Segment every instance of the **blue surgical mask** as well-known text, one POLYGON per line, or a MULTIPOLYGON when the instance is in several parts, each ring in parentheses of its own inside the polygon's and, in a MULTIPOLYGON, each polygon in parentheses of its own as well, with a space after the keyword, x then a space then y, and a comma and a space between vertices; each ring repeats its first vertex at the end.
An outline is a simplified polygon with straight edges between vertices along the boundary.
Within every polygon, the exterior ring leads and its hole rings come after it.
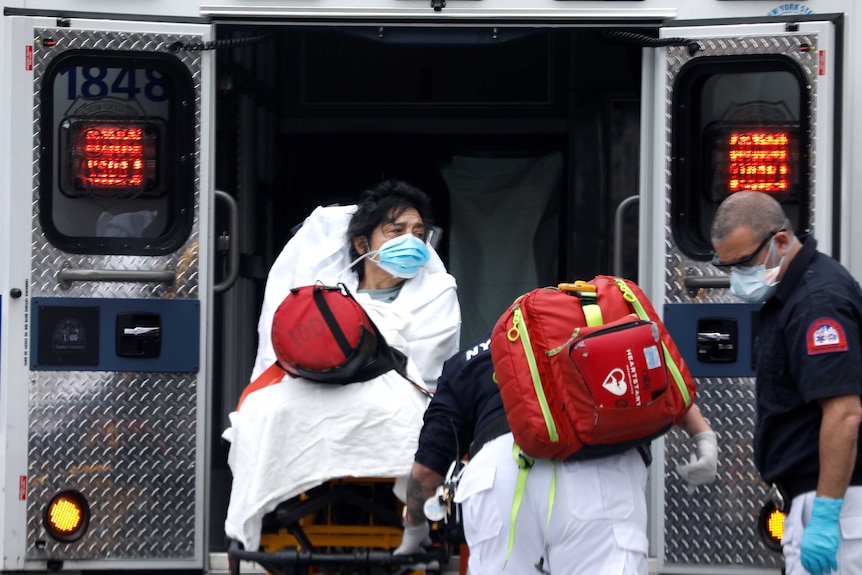
MULTIPOLYGON (((730 275, 730 290, 737 297, 748 303, 758 303, 766 301, 775 293, 778 285, 778 275, 787 253, 786 251, 779 262, 775 264, 774 243, 773 238, 767 259, 772 258, 772 267, 767 269, 765 263, 748 267, 732 267, 730 275)), ((795 236, 787 251, 792 247, 796 240, 795 236)))
POLYGON ((429 262, 430 256, 430 251, 424 242, 412 234, 404 234, 389 240, 382 244, 378 250, 369 253, 370 259, 392 276, 402 278, 414 278, 422 267, 429 262))

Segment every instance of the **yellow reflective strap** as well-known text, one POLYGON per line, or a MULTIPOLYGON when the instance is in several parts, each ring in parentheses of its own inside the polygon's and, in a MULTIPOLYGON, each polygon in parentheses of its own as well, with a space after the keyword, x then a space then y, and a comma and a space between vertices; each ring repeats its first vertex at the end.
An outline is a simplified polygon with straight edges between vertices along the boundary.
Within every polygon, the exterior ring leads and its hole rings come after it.
POLYGON ((651 321, 650 317, 641 304, 634 293, 622 278, 613 278, 616 284, 622 293, 624 300, 630 303, 634 309, 638 317, 643 320, 651 321))
MULTIPOLYGON (((514 544, 518 513, 524 496, 527 476, 535 461, 532 457, 525 455, 517 444, 513 442, 512 455, 519 468, 510 516, 510 523, 507 550, 504 562, 503 569, 507 566, 514 544)), ((556 492, 556 460, 551 459, 552 470, 548 501, 548 508, 543 549, 546 547, 556 492)))
POLYGON ((691 398, 683 377, 678 367, 671 356, 669 351, 662 341, 663 356, 664 355, 667 366, 684 400, 685 407, 688 407, 691 403, 691 398))
POLYGON ((519 468, 514 495, 512 508, 510 514, 510 525, 507 550, 503 566, 505 568, 514 545, 516 522, 520 506, 522 502, 525 490, 526 481, 529 470, 535 460, 522 453, 517 443, 513 443, 512 454, 515 461, 519 468))
POLYGON ((597 302, 587 303, 582 298, 582 309, 585 316, 587 326, 591 327, 601 325, 604 323, 600 307, 597 302))
POLYGON ((556 460, 551 460, 552 464, 552 472, 550 489, 548 501, 548 509, 546 526, 546 530, 544 538, 546 544, 547 539, 547 534, 549 529, 552 513, 555 498, 556 484, 556 460))
POLYGON ((550 442, 555 442, 559 441, 559 435, 546 397, 544 391, 536 360, 532 350, 532 345, 520 305, 517 305, 513 310, 513 330, 516 329, 524 351, 537 397, 548 432, 550 442))
MULTIPOLYGON (((688 407, 691 403, 691 398, 684 380, 680 371, 663 341, 662 348, 666 364, 681 395, 683 397, 685 406, 688 407)), ((644 320, 651 321, 651 319, 633 292, 623 279, 614 277, 614 281, 621 291, 625 300, 630 302, 639 318, 644 320)))

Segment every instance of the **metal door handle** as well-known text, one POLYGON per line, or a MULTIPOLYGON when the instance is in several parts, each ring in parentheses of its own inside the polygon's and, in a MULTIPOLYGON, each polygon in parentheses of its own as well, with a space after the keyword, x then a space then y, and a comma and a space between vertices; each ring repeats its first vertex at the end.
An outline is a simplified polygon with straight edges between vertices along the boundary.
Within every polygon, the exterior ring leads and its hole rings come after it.
POLYGON ((131 328, 123 328, 123 335, 129 336, 150 335, 160 335, 160 327, 155 326, 145 327, 140 327, 136 326, 131 328))
POLYGON ((622 276, 623 272, 623 242, 625 235, 623 232, 623 219, 626 211, 630 206, 639 204, 639 195, 634 195, 627 198, 620 202, 615 212, 614 220, 613 273, 617 276, 622 276))
POLYGON ((176 278, 176 272, 172 270, 113 270, 91 269, 74 269, 69 262, 64 262, 58 273, 58 279, 63 289, 68 289, 72 282, 80 281, 91 282, 127 282, 146 283, 150 282, 167 283, 173 283, 176 278))
POLYGON ((215 198, 225 202, 228 208, 229 218, 229 228, 226 240, 227 244, 225 248, 228 252, 228 268, 227 273, 224 279, 213 286, 214 293, 221 293, 226 291, 233 286, 237 279, 239 274, 239 212, 237 203, 232 196, 225 192, 218 190, 214 190, 215 198))
POLYGON ((715 332, 697 332, 697 341, 702 343, 707 342, 729 341, 731 339, 731 335, 729 333, 715 332))
POLYGON ((707 276, 687 275, 683 277, 683 285, 690 290, 695 291, 699 289, 703 289, 714 288, 718 289, 730 287, 730 283, 729 276, 724 275, 716 276, 707 276))

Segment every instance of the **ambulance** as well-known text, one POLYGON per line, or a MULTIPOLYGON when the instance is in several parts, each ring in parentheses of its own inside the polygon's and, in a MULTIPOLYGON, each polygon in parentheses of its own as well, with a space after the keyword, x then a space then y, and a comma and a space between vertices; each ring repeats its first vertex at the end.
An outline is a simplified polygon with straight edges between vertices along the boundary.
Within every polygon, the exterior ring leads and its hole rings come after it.
POLYGON ((771 194, 783 204, 797 233, 811 232, 824 250, 862 278, 862 161, 862 8, 853 0, 325 0, 3 0, 0 33, 0 481, 0 572, 219 572, 229 552, 223 526, 232 479, 222 433, 248 380, 257 345, 256 326, 268 270, 297 225, 317 206, 353 203, 361 191, 388 177, 407 181, 429 193, 442 236, 436 249, 458 282, 464 344, 488 329, 515 297, 538 286, 614 273, 638 281, 661 312, 698 383, 698 404, 720 438, 718 481, 689 493, 673 466, 688 459, 694 446, 677 430, 654 442, 649 491, 651 567, 655 573, 779 574, 783 563, 777 545, 760 535, 770 495, 753 466, 754 385, 752 359, 756 308, 731 296, 727 276, 710 264, 709 227, 717 206, 726 195, 745 189, 771 194))

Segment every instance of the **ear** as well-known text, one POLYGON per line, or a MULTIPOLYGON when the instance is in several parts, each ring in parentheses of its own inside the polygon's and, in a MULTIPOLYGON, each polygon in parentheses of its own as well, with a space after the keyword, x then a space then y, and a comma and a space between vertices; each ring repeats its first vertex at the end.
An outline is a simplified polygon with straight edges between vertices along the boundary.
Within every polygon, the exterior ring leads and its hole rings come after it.
POLYGON ((777 249, 786 250, 790 245, 794 237, 792 231, 783 231, 775 235, 775 241, 777 249))
POLYGON ((357 236, 353 238, 353 246, 357 253, 364 255, 369 249, 368 239, 364 236, 357 236))

